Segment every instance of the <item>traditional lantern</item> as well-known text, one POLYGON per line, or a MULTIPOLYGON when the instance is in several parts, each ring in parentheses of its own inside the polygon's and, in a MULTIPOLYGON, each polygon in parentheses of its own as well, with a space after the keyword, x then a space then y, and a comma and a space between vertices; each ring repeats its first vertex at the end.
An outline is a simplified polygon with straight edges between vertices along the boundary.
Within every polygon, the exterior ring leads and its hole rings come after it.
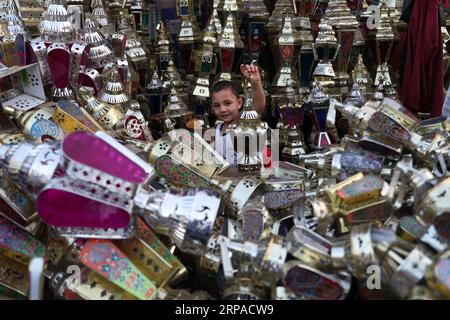
POLYGON ((312 46, 315 60, 319 60, 313 74, 314 81, 319 82, 321 86, 325 89, 327 94, 336 96, 334 78, 335 78, 335 74, 332 63, 336 58, 340 48, 336 38, 332 27, 329 23, 328 17, 323 17, 319 26, 319 32, 315 42, 312 46))
POLYGON ((272 89, 276 92, 277 89, 284 87, 289 83, 295 88, 298 88, 299 81, 295 70, 294 65, 300 46, 300 37, 298 32, 293 27, 293 22, 290 16, 286 15, 283 20, 283 26, 281 31, 278 36, 274 40, 273 45, 280 59, 280 65, 272 84, 272 89))
POLYGON ((178 36, 178 41, 181 47, 182 60, 186 71, 188 74, 192 73, 192 66, 190 65, 192 52, 195 48, 196 43, 198 42, 199 38, 200 31, 195 17, 193 11, 193 4, 192 0, 177 0, 177 14, 182 18, 180 29, 178 36))
POLYGON ((226 24, 221 35, 219 43, 219 55, 221 72, 218 79, 225 80, 232 80, 232 74, 236 61, 235 61, 242 51, 244 47, 244 43, 243 43, 238 31, 236 24, 234 15, 231 13, 229 13, 226 24))
POLYGON ((356 31, 358 28, 358 23, 355 17, 351 13, 349 8, 348 8, 346 0, 331 0, 325 14, 329 20, 330 25, 334 28, 338 42, 341 46, 337 56, 335 67, 337 73, 335 77, 336 88, 340 95, 341 99, 347 94, 349 85, 350 77, 347 71, 352 50, 356 31))

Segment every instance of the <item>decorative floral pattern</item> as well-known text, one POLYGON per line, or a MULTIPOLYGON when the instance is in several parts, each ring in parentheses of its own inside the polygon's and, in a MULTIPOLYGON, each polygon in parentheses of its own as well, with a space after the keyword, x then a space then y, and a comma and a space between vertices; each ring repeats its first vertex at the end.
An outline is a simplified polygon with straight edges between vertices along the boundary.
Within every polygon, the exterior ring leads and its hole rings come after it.
POLYGON ((410 135, 408 131, 392 119, 386 115, 380 112, 376 112, 369 121, 369 127, 373 130, 389 138, 394 139, 400 142, 404 142, 410 139, 410 135))
POLYGON ((126 119, 125 124, 128 135, 132 138, 142 140, 147 140, 143 136, 143 129, 141 128, 141 124, 138 119, 134 116, 130 116, 126 119))
POLYGON ((288 271, 284 279, 285 286, 291 291, 307 299, 314 300, 337 300, 342 298, 344 293, 343 290, 339 284, 316 273, 298 266, 295 266, 288 271))
POLYGON ((436 275, 440 282, 444 284, 446 288, 450 288, 450 257, 446 257, 448 258, 442 259, 436 264, 435 271, 436 275))
POLYGON ((379 172, 382 168, 382 162, 370 158, 366 156, 359 155, 355 153, 348 153, 342 155, 340 161, 343 169, 355 172, 379 172))
POLYGON ((31 258, 34 257, 45 257, 45 246, 35 239, 24 230, 12 223, 7 220, 0 217, 0 248, 1 248, 17 252, 31 258))
POLYGON ((292 189, 290 190, 280 190, 268 192, 265 195, 265 204, 268 209, 276 209, 293 204, 295 201, 304 196, 304 192, 301 190, 292 189))
POLYGON ((138 233, 141 238, 159 255, 167 262, 173 266, 171 267, 177 268, 182 264, 178 260, 169 250, 157 237, 153 231, 140 219, 138 219, 137 222, 138 233))
POLYGON ((208 187, 209 185, 208 181, 203 178, 187 168, 181 165, 174 162, 170 156, 164 155, 156 160, 155 164, 155 168, 158 174, 159 175, 172 182, 180 185, 188 186, 193 188, 198 187, 208 187))
POLYGON ((383 180, 376 176, 368 175, 370 176, 364 176, 364 178, 360 180, 350 184, 337 191, 338 196, 343 199, 348 199, 354 197, 360 197, 370 193, 372 193, 382 189, 383 185, 383 180))
POLYGON ((264 222, 262 213, 256 210, 248 210, 243 213, 243 239, 246 241, 254 241, 258 242, 260 238, 263 231, 264 226, 264 222))
POLYGON ((89 240, 81 251, 80 258, 81 262, 91 269, 97 272, 128 292, 140 299, 154 299, 156 295, 157 290, 154 284, 142 274, 120 250, 109 240, 89 240))

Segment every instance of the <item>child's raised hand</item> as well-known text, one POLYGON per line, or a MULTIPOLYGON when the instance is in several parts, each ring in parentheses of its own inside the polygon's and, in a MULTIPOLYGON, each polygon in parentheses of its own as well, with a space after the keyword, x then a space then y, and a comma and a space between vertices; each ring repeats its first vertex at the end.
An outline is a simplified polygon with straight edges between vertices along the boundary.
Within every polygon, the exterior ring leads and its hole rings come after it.
POLYGON ((240 67, 241 72, 246 79, 251 81, 253 83, 260 81, 261 81, 259 70, 258 66, 257 66, 253 64, 247 65, 249 64, 241 64, 240 67))

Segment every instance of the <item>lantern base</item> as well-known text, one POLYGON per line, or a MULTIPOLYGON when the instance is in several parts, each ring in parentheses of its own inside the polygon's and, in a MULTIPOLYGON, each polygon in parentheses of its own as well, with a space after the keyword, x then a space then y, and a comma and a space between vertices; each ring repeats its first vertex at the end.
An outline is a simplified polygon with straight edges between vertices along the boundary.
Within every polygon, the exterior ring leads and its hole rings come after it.
POLYGON ((260 159, 256 156, 243 155, 238 161, 237 164, 237 168, 239 172, 259 172, 261 168, 261 163, 260 159))

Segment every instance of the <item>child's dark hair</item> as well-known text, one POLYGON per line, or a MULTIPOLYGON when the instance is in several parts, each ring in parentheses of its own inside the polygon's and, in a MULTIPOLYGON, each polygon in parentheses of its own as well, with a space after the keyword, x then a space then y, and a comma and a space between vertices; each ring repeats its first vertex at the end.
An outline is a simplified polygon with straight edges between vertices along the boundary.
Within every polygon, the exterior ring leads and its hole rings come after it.
POLYGON ((234 83, 230 81, 226 80, 222 80, 217 82, 212 86, 212 87, 210 91, 210 96, 211 96, 215 93, 221 91, 225 89, 229 89, 235 96, 239 98, 239 90, 238 86, 234 83))

